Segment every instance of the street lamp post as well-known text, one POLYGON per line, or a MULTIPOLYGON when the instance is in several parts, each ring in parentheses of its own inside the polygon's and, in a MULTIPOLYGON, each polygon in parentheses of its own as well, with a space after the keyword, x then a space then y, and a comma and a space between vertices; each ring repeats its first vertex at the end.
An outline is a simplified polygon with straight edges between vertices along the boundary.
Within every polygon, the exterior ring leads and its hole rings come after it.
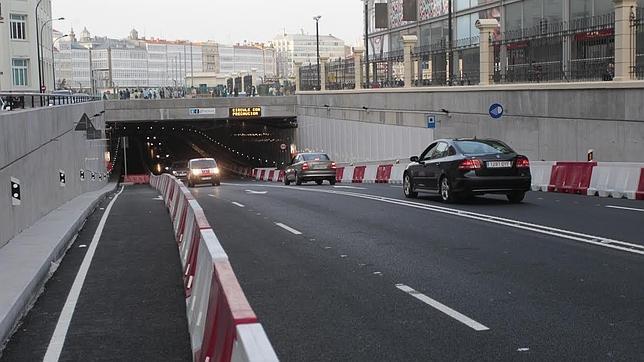
POLYGON ((41 93, 43 92, 42 87, 42 72, 41 57, 40 38, 40 34, 38 22, 38 9, 43 0, 39 0, 35 8, 35 24, 36 28, 37 44, 37 51, 39 78, 39 90, 37 90, 41 93))
MULTIPOLYGON (((369 42, 368 38, 369 34, 369 0, 364 0, 364 5, 365 39, 364 38, 365 46, 365 87, 370 89, 370 84, 369 77, 370 79, 369 70, 369 42)), ((356 79, 356 83, 360 81, 356 79)))
POLYGON ((320 52, 319 31, 319 21, 321 18, 321 16, 316 16, 312 19, 314 19, 316 23, 316 38, 317 60, 317 89, 321 91, 321 84, 320 63, 320 52))
POLYGON ((53 88, 54 86, 53 90, 56 90, 56 85, 55 68, 54 49, 54 47, 55 43, 61 39, 69 36, 70 35, 66 34, 60 37, 59 37, 52 42, 51 52, 52 62, 52 70, 53 88))
MULTIPOLYGON (((43 23, 38 32, 37 37, 38 57, 40 89, 39 92, 43 94, 44 80, 44 69, 42 69, 42 58, 43 56, 40 42, 43 37, 43 33, 45 26, 55 21, 65 20, 64 16, 59 18, 49 19, 43 23)), ((40 0, 37 6, 40 4, 40 0)), ((37 9, 36 11, 36 17, 37 15, 37 9)), ((38 21, 36 18, 36 22, 38 21)), ((53 49, 53 42, 52 47, 53 49)))

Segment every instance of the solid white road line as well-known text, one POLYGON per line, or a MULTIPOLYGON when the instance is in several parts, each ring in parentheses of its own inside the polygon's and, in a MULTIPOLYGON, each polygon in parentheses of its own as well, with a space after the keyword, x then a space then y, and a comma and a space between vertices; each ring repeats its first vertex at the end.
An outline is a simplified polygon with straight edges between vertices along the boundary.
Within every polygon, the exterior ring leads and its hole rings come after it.
POLYGON ((627 207, 615 206, 609 205, 605 207, 608 208, 619 209, 633 211, 644 212, 644 209, 633 208, 627 207))
POLYGON ((441 303, 415 290, 410 287, 403 284, 396 284, 396 287, 400 290, 407 293, 417 299, 423 302, 449 316, 464 324, 477 331, 484 331, 489 330, 489 328, 476 321, 441 303))
MULTIPOLYGON (((604 237, 586 234, 527 222, 485 214, 477 213, 464 210, 417 202, 368 194, 343 191, 332 191, 313 188, 292 187, 283 186, 267 185, 264 187, 281 188, 303 191, 323 193, 354 197, 425 210, 481 221, 534 232, 547 235, 581 242, 597 246, 604 247, 641 255, 644 255, 644 244, 627 242, 604 237)), ((231 186, 239 186, 244 187, 244 184, 227 184, 231 186)))
POLYGON ((237 206, 241 208, 243 208, 246 206, 242 204, 237 202, 232 202, 232 204, 237 206))
POLYGON ((302 235, 302 233, 301 232, 286 225, 282 223, 274 223, 278 226, 296 235, 302 235))
POLYGON ((365 190, 367 189, 362 187, 346 186, 333 186, 334 188, 343 189, 352 189, 361 190, 365 190))
POLYGON ((44 362, 55 362, 59 360, 69 327, 78 299, 100 239, 107 219, 110 213, 111 209, 118 197, 125 190, 123 185, 120 190, 114 197, 108 205, 100 220, 97 228, 71 288, 59 317, 55 330, 51 338, 45 355, 43 359, 44 362))

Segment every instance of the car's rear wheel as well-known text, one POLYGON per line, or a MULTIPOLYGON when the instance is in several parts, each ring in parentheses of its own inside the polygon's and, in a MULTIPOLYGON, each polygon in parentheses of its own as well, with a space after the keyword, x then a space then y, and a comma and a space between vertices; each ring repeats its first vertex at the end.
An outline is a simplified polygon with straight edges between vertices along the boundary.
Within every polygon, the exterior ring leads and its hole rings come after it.
POLYGON ((405 174, 404 177, 403 185, 403 189, 405 197, 410 198, 416 198, 418 195, 418 193, 414 191, 412 180, 409 174, 405 174))
POLYGON ((302 185, 302 181, 298 174, 296 174, 295 177, 295 182, 297 186, 302 185))
POLYGON ((322 185, 323 184, 323 180, 317 180, 315 181, 317 185, 322 185))
POLYGON ((456 196, 453 192, 451 187, 451 183, 448 178, 449 177, 443 176, 440 181, 440 195, 443 202, 448 203, 454 202, 456 200, 456 196))
POLYGON ((336 180, 334 179, 330 179, 329 182, 331 186, 332 184, 332 186, 336 184, 336 180))
POLYGON ((513 204, 520 203, 524 200, 525 196, 525 192, 514 192, 506 195, 510 203, 515 203, 513 204))

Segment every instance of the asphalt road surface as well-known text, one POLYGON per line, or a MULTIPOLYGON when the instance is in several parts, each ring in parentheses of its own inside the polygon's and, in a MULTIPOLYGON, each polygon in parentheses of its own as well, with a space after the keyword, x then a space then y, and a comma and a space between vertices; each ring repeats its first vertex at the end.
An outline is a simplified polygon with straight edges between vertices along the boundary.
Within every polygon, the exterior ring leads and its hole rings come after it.
POLYGON ((639 202, 560 194, 530 193, 523 204, 513 206, 500 197, 480 197, 464 204, 444 205, 434 197, 406 200, 399 185, 306 185, 299 187, 250 181, 230 180, 219 187, 200 187, 192 189, 228 254, 244 290, 282 361, 352 360, 357 361, 500 360, 644 360, 644 203, 639 202))

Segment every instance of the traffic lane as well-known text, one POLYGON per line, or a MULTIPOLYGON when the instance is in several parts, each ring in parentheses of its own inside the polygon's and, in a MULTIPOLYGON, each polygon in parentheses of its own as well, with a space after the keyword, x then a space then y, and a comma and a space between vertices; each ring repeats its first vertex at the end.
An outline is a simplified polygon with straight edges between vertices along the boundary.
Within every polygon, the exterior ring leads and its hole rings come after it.
MULTIPOLYGON (((497 195, 486 195, 452 204, 445 204, 440 201, 440 197, 429 194, 420 194, 419 198, 412 201, 508 218, 583 233, 640 244, 644 244, 644 202, 635 200, 604 198, 560 193, 528 192, 525 201, 520 204, 509 204, 505 196, 497 195)), ((404 200, 411 200, 404 198, 401 185, 377 184, 336 185, 334 189, 388 197, 404 200)))
POLYGON ((97 208, 88 217, 57 269, 48 281, 33 307, 23 319, 18 329, 8 342, 5 349, 0 352, 0 361, 31 361, 42 360, 45 354, 67 296, 92 239, 101 218, 107 205, 115 195, 112 193, 98 204, 97 208))
POLYGON ((280 359, 286 361, 313 361, 346 360, 365 361, 388 360, 414 361, 431 360, 480 359, 481 355, 498 358, 512 353, 495 334, 475 331, 430 308, 394 287, 397 282, 390 273, 381 274, 375 265, 361 264, 354 258, 343 258, 335 245, 335 240, 312 239, 309 235, 298 235, 275 224, 278 220, 262 213, 250 203, 241 207, 230 202, 223 194, 228 194, 223 188, 215 190, 210 187, 198 188, 197 197, 229 257, 244 291, 265 329, 280 359), (211 197, 202 192, 207 192, 222 198, 211 197))
POLYGON ((166 360, 179 361, 192 359, 185 308, 185 298, 178 252, 171 223, 163 201, 158 199, 158 192, 147 185, 127 187, 115 203, 106 224, 77 303, 61 355, 60 360, 86 361, 91 360, 166 360))
POLYGON ((209 192, 227 203, 237 202, 267 217, 279 219, 317 240, 323 240, 347 259, 373 266, 387 275, 394 275, 398 283, 405 283, 422 292, 429 291, 431 296, 467 315, 476 315, 496 333, 502 333, 509 344, 518 347, 528 344, 532 349, 573 356, 567 348, 583 348, 589 358, 605 352, 628 354, 636 345, 642 322, 632 318, 643 314, 636 301, 644 299, 642 291, 632 289, 644 275, 640 256, 479 221, 337 195, 322 194, 250 183, 238 187, 204 188, 195 193, 200 201, 208 204, 207 196, 209 192), (264 192, 268 194, 249 193, 244 190, 264 192), (592 332, 604 329, 611 329, 605 333, 592 332), (574 325, 561 323, 573 320, 574 325))

